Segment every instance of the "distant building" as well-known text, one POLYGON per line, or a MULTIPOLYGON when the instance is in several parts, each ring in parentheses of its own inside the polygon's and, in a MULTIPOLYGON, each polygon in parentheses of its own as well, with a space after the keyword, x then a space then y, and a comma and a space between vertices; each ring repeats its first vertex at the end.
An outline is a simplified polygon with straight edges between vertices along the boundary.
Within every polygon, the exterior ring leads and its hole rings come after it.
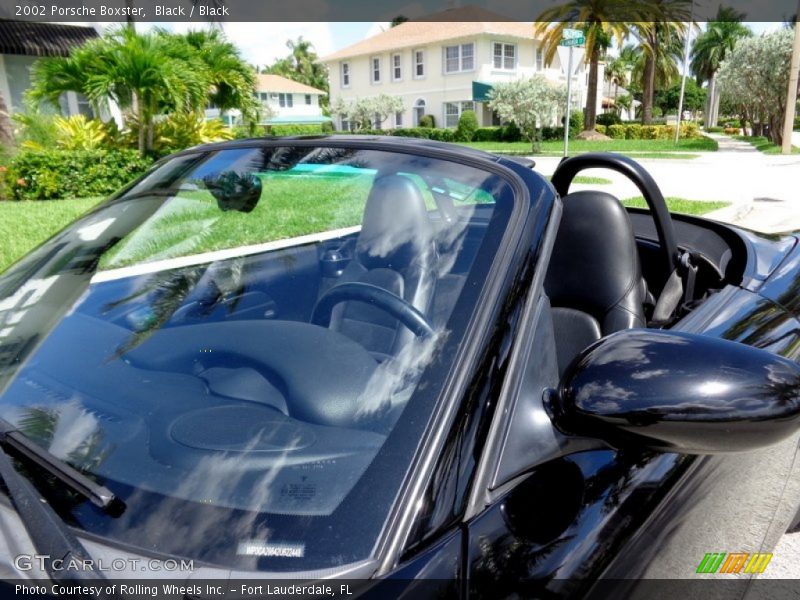
MULTIPOLYGON (((68 56, 73 48, 77 47, 89 40, 99 36, 95 28, 47 23, 12 21, 0 19, 0 92, 3 96, 11 114, 22 110, 24 94, 31 86, 30 70, 35 60, 46 57, 68 56)), ((89 117, 94 117, 92 107, 86 98, 74 91, 62 95, 59 102, 62 114, 67 115, 83 114, 89 117)))
MULTIPOLYGON (((545 65, 542 41, 534 38, 533 23, 499 21, 497 15, 475 7, 449 9, 433 16, 427 21, 408 21, 326 56, 321 60, 329 67, 331 101, 341 98, 350 101, 383 93, 401 97, 404 108, 381 125, 388 128, 418 126, 421 116, 428 114, 434 117, 437 127, 455 127, 463 110, 474 110, 482 127, 499 124, 498 117, 488 108, 486 95, 494 84, 540 74, 555 82, 566 83, 566 65, 560 48, 551 65, 545 65)), ((584 108, 589 70, 583 60, 575 58, 573 72, 572 108, 584 108)), ((603 83, 603 67, 601 63, 597 87, 603 83)), ((338 121, 339 129, 349 129, 350 123, 338 121)), ((598 94, 597 111, 601 112, 602 94, 598 94)))
MULTIPOLYGON (((326 92, 281 76, 270 74, 257 74, 256 79, 256 97, 262 104, 271 108, 272 116, 262 120, 262 124, 316 124, 330 121, 329 117, 323 115, 320 103, 320 99, 326 92)), ((229 110, 224 116, 227 123, 232 124, 240 121, 241 113, 237 110, 229 110)), ((206 111, 206 118, 217 118, 221 115, 219 109, 210 104, 206 111)))

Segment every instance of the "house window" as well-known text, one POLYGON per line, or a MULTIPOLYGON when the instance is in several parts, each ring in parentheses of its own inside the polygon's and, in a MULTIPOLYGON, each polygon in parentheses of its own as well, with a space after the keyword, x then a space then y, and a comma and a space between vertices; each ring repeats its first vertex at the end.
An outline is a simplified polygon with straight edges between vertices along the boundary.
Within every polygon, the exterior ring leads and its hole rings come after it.
POLYGON ((377 113, 375 113, 373 117, 373 128, 379 131, 382 127, 382 121, 381 116, 377 113))
POLYGON ((418 128, 421 118, 425 115, 426 104, 425 100, 421 98, 416 100, 414 105, 412 114, 413 118, 413 126, 418 128))
POLYGON ((380 83, 381 79, 381 60, 378 56, 371 59, 371 79, 372 83, 380 83))
POLYGON ((262 92, 261 91, 258 95, 261 102, 267 102, 269 98, 269 97, 268 93, 262 92))
POLYGON ((536 47, 536 71, 542 71, 544 67, 544 56, 542 47, 536 47))
POLYGON ((279 107, 293 107, 293 94, 283 93, 278 93, 279 101, 279 107))
POLYGON ((87 97, 80 93, 76 93, 76 98, 78 114, 81 114, 90 119, 94 118, 94 111, 90 102, 87 97))
POLYGON ((453 73, 465 71, 470 71, 474 69, 474 43, 457 45, 445 47, 445 73, 453 73))
POLYGON ((399 81, 402 79, 401 54, 393 54, 392 57, 392 75, 393 81, 399 81))
POLYGON ((350 86, 350 67, 349 63, 341 63, 341 85, 346 88, 350 86))
POLYGON ((445 127, 450 128, 454 128, 458 125, 458 121, 462 113, 467 110, 471 110, 474 111, 476 105, 471 101, 463 101, 461 102, 449 102, 444 104, 445 122, 445 127))
POLYGON ((399 111, 395 113, 394 123, 395 127, 403 127, 403 111, 399 111))
POLYGON ((496 42, 493 45, 493 65, 495 69, 512 70, 515 68, 516 56, 516 46, 513 44, 500 43, 496 42))
POLYGON ((312 103, 312 98, 310 94, 305 94, 305 104, 307 105, 311 105, 312 103))
POLYGON ((341 119, 341 123, 340 130, 343 131, 351 131, 351 122, 344 118, 341 119))
POLYGON ((414 78, 423 78, 425 75, 425 71, 424 60, 425 54, 424 50, 415 50, 414 53, 414 78))

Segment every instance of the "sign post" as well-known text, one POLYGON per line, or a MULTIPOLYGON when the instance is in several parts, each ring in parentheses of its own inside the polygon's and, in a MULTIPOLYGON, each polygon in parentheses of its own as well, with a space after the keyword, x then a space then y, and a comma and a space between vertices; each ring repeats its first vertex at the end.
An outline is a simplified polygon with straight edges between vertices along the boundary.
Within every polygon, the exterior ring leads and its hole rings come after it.
POLYGON ((571 114, 571 95, 573 64, 573 49, 577 46, 582 46, 586 43, 583 31, 575 29, 563 29, 562 38, 560 45, 569 47, 568 63, 566 75, 567 75, 567 89, 566 108, 564 122, 564 142, 563 157, 566 158, 568 154, 569 126, 569 122, 571 114))

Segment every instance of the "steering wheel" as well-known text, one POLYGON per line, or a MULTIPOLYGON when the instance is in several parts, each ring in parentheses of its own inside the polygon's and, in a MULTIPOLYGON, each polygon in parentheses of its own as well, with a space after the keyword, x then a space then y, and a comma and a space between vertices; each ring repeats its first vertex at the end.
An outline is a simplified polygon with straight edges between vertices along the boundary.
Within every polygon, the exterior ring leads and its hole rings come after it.
POLYGON ((336 305, 344 301, 360 301, 374 306, 386 312, 397 319, 413 333, 418 337, 427 337, 434 333, 432 327, 424 315, 404 299, 380 287, 370 284, 358 282, 347 282, 333 287, 324 294, 318 301, 312 313, 311 323, 323 327, 329 327, 333 309, 336 305))
POLYGON ((612 153, 587 153, 566 159, 561 162, 552 176, 551 183, 561 196, 565 196, 568 192, 570 185, 577 174, 588 168, 607 168, 623 174, 638 187, 647 203, 654 221, 659 241, 662 267, 665 271, 665 281, 680 264, 681 257, 675 241, 673 224, 662 193, 652 176, 637 162, 625 156, 612 153))

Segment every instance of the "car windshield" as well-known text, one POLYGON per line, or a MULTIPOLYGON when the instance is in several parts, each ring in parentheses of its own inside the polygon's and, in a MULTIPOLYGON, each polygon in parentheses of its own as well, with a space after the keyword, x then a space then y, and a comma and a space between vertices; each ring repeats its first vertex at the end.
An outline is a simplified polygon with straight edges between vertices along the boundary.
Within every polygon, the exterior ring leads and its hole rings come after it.
POLYGON ((51 239, 0 277, 0 415, 42 446, 115 492, 127 507, 121 515, 107 515, 82 498, 54 487, 47 497, 70 524, 118 544, 231 568, 286 571, 333 568, 371 556, 431 418, 510 220, 515 195, 503 175, 415 150, 375 150, 356 143, 253 141, 190 152, 163 160, 131 186, 51 239))

